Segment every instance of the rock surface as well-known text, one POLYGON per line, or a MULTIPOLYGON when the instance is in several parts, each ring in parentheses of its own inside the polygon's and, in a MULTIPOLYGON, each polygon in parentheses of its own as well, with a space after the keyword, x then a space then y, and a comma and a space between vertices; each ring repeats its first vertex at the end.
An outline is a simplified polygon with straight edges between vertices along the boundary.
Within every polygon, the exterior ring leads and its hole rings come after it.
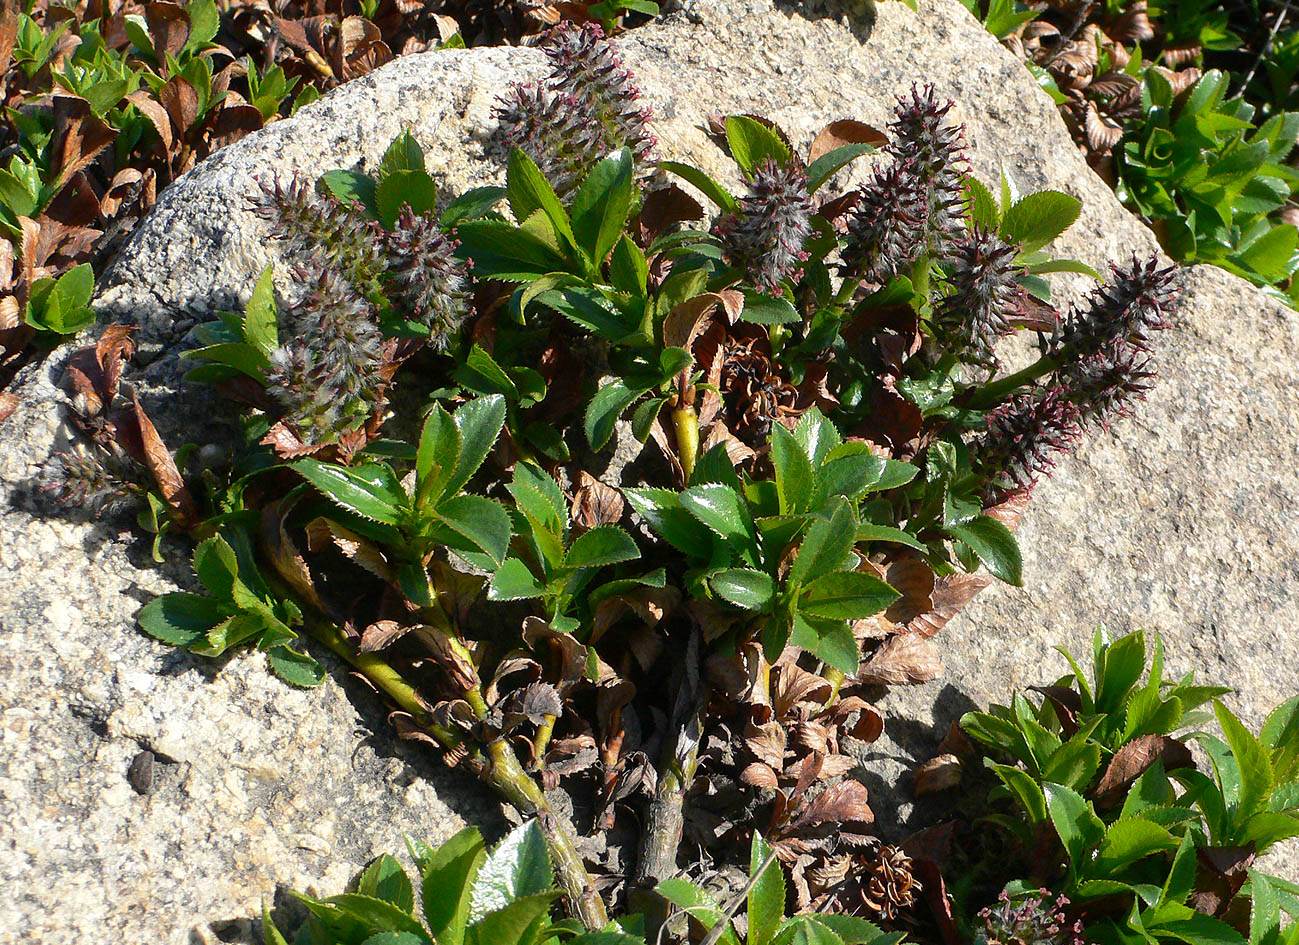
MULTIPOLYGON (((257 656, 238 656, 219 667, 154 645, 132 627, 139 601, 171 586, 138 546, 111 528, 51 519, 24 485, 63 438, 49 371, 32 370, 19 383, 24 406, 0 428, 0 566, 9 592, 0 613, 6 646, 0 653, 0 877, 11 894, 0 903, 0 942, 185 941, 248 940, 247 920, 280 883, 334 892, 368 856, 399 849, 402 832, 434 838, 488 815, 475 790, 391 743, 377 706, 332 675, 320 692, 298 693, 270 679, 257 656), (157 756, 152 794, 136 794, 127 771, 146 748, 157 756)), ((1056 642, 1079 646, 1099 618, 1116 630, 1145 625, 1164 631, 1173 665, 1243 689, 1235 704, 1254 725, 1267 707, 1299 688, 1299 665, 1282 657, 1293 646, 1299 561, 1295 429, 1299 405, 1297 316, 1216 269, 1189 274, 1187 305, 1162 354, 1165 380, 1137 418, 1088 446, 1040 490, 1020 532, 1027 552, 1025 589, 993 588, 944 631, 947 680, 890 696, 889 742, 873 753, 880 786, 895 780, 906 759, 925 757, 936 738, 921 725, 1057 672, 1047 647, 1056 642)), ((837 19, 833 2, 774 9, 771 0, 683 0, 680 11, 625 40, 625 54, 656 114, 663 155, 692 160, 720 176, 732 176, 700 127, 709 113, 758 112, 776 119, 802 148, 827 121, 849 116, 882 126, 895 96, 924 81, 956 100, 979 176, 990 181, 1003 164, 1025 191, 1055 186, 1083 198, 1084 214, 1058 248, 1092 263, 1155 249, 1154 239, 1086 168, 1047 97, 956 0, 925 0, 918 15, 899 3, 882 3, 875 22, 837 19)), ((373 167, 396 132, 411 126, 448 194, 500 178, 503 157, 491 142, 493 103, 507 82, 537 74, 541 56, 532 50, 473 50, 406 57, 216 155, 170 188, 106 277, 101 313, 141 325, 143 370, 134 379, 146 396, 161 397, 177 386, 174 353, 191 325, 244 296, 270 256, 262 223, 245 209, 258 176, 316 175, 337 166, 373 167)))

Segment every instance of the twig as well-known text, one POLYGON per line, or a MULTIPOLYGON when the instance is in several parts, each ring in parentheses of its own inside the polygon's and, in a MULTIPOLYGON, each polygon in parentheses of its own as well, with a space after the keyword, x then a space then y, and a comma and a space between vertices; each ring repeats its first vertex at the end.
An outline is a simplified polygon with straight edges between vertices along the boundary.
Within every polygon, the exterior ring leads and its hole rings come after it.
POLYGON ((1283 0, 1283 4, 1274 21, 1266 40, 1262 44, 1250 68, 1241 81, 1240 90, 1244 90, 1252 80, 1259 66, 1268 53, 1283 22, 1290 11, 1291 0, 1283 0))
POLYGON ((744 903, 761 877, 774 861, 776 854, 775 848, 772 847, 749 878, 745 886, 732 898, 723 911, 719 920, 707 934, 699 945, 715 945, 721 938, 733 917, 744 903))

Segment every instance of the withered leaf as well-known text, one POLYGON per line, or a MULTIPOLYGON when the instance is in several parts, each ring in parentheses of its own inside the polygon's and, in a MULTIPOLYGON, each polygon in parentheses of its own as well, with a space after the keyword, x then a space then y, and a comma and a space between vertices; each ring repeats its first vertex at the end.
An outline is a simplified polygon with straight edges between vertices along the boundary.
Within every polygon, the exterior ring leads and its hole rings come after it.
POLYGON ((778 785, 778 777, 770 766, 762 762, 753 762, 740 773, 740 780, 744 783, 754 787, 769 789, 775 789, 778 785))
POLYGON ((359 647, 360 651, 366 653, 379 651, 395 642, 407 633, 412 627, 404 626, 393 620, 381 620, 369 625, 363 630, 359 647))
POLYGON ((559 693, 555 687, 545 682, 536 681, 511 694, 506 700, 505 709, 508 714, 521 716, 534 724, 542 724, 547 716, 558 717, 563 713, 563 705, 559 693))
POLYGON ((199 519, 198 509, 169 451, 141 406, 137 395, 133 395, 133 415, 139 430, 143 452, 142 460, 149 470, 165 501, 181 526, 185 527, 199 519))
POLYGON ((704 209, 695 199, 674 183, 653 191, 646 196, 639 218, 640 225, 643 235, 651 241, 670 227, 680 223, 702 219, 704 215, 704 209))
POLYGON ((799 826, 807 826, 822 823, 851 823, 868 824, 873 822, 873 813, 869 805, 867 787, 856 780, 846 780, 829 786, 814 799, 798 817, 795 823, 799 826))
POLYGON ((196 91, 189 81, 179 76, 172 76, 158 93, 158 97, 178 135, 184 135, 196 121, 199 111, 199 99, 196 91))
POLYGON ((604 524, 616 524, 622 517, 625 505, 623 498, 619 491, 595 478, 585 470, 580 470, 579 483, 571 504, 572 520, 588 530, 604 524))
POLYGON ((1106 803, 1113 801, 1129 785, 1148 769, 1157 760, 1161 760, 1167 770, 1195 767, 1190 749, 1181 741, 1166 735, 1151 734, 1140 737, 1125 745, 1114 754, 1094 792, 1099 802, 1106 803))
POLYGON ((165 62, 165 56, 177 57, 188 40, 190 33, 190 19, 185 9, 178 4, 164 0, 155 0, 145 5, 145 16, 150 36, 159 59, 165 62))
POLYGON ((18 396, 12 393, 4 392, 0 394, 0 423, 2 423, 14 414, 20 402, 18 396))
POLYGON ((80 97, 59 94, 54 96, 54 135, 56 159, 56 186, 70 179, 72 175, 89 165, 99 153, 117 138, 118 131, 93 115, 88 102, 80 97))
POLYGON ((959 784, 962 776, 962 766, 959 758, 953 754, 942 754, 917 766, 914 773, 914 793, 918 796, 934 793, 949 789, 959 784))
POLYGON ((902 624, 932 610, 935 585, 935 576, 932 568, 916 553, 908 551, 886 565, 882 579, 903 595, 884 612, 885 618, 895 624, 902 624))
POLYGON ((170 152, 173 141, 172 123, 167 111, 159 101, 147 90, 142 89, 131 93, 127 96, 127 100, 139 110, 152 124, 160 137, 165 151, 170 152))
POLYGON ((992 577, 985 572, 980 571, 968 574, 959 572, 936 579, 933 595, 933 608, 928 612, 915 617, 905 625, 905 629, 925 637, 933 636, 982 590, 992 582, 992 577))
POLYGON ((856 683, 864 685, 911 685, 929 682, 942 674, 941 661, 937 647, 925 635, 909 632, 899 634, 889 639, 866 663, 856 678, 856 683))
POLYGON ((878 148, 887 145, 889 140, 887 135, 871 126, 857 120, 845 119, 830 123, 819 133, 812 143, 808 157, 809 165, 825 154, 838 148, 853 144, 868 144, 878 148))

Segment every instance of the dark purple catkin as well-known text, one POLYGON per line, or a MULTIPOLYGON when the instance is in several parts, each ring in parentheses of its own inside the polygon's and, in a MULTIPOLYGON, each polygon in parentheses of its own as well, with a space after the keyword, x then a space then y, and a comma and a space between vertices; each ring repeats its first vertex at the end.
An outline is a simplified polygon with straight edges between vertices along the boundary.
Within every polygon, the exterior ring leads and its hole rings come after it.
POLYGON ((262 194, 254 201, 253 210, 271 224, 271 236, 282 243, 285 257, 320 270, 330 269, 341 275, 367 296, 377 290, 384 263, 381 245, 382 228, 366 218, 360 207, 345 205, 333 198, 320 196, 296 177, 285 187, 277 179, 272 185, 261 181, 262 194))
POLYGON ((1083 945, 1081 920, 1069 924, 1064 909, 1070 901, 1061 895, 1053 904, 1048 901, 1049 891, 1042 889, 1035 894, 1028 895, 1016 902, 1006 892, 1002 892, 996 909, 986 908, 980 911, 979 916, 984 922, 984 928, 976 940, 979 945, 1083 945))
POLYGON ((810 222, 812 207, 806 171, 792 164, 784 166, 769 158, 759 164, 748 184, 749 194, 741 199, 738 210, 723 216, 715 226, 715 233, 721 241, 728 263, 745 271, 748 278, 760 291, 773 295, 780 295, 783 279, 790 278, 797 281, 802 275, 802 263, 809 257, 803 247, 811 229, 810 222))
POLYGON ((924 231, 927 209, 923 190, 917 178, 903 164, 892 164, 887 169, 876 169, 872 182, 861 189, 856 207, 848 222, 849 236, 844 252, 845 262, 871 281, 881 285, 898 275, 908 273, 924 248, 924 231))
POLYGON ((1134 257, 1130 266, 1113 267, 1114 281, 1094 289, 1083 308, 1073 311, 1048 344, 1048 354, 1059 362, 1050 380, 1079 411, 1082 422, 1089 426, 1105 428, 1114 418, 1125 416, 1134 400, 1144 396, 1155 376, 1149 357, 1153 332, 1167 328, 1176 305, 1173 268, 1160 269, 1154 257, 1144 263, 1134 257))
POLYGON ((897 163, 908 166, 923 188, 926 212, 924 218, 924 249, 932 257, 939 258, 945 255, 952 240, 959 236, 964 226, 964 180, 969 168, 964 153, 963 128, 946 123, 946 116, 954 104, 950 101, 939 104, 933 86, 925 86, 923 90, 913 87, 909 98, 901 97, 895 110, 895 120, 889 124, 890 143, 887 149, 897 163))
POLYGON ((457 242, 445 235, 431 216, 413 213, 408 206, 400 214, 392 231, 385 236, 390 294, 395 307, 429 329, 429 345, 436 350, 445 350, 458 333, 470 311, 469 278, 467 264, 455 256, 457 242))
POLYGON ((535 162, 562 198, 578 185, 592 165, 610 152, 627 146, 639 162, 648 156, 655 142, 649 130, 650 111, 639 104, 640 93, 614 46, 597 24, 577 25, 565 22, 548 32, 541 46, 552 68, 545 82, 517 83, 501 97, 497 113, 506 147, 521 149, 535 162))
POLYGON ((97 449, 79 449, 56 453, 44 470, 40 489, 51 494, 60 505, 81 507, 98 515, 136 502, 146 491, 147 472, 142 466, 114 446, 115 453, 97 449))
POLYGON ((1001 239, 996 233, 976 226, 953 242, 948 258, 947 293, 936 302, 931 322, 934 335, 944 349, 966 362, 994 370, 1000 365, 994 351, 997 341, 1013 330, 1008 317, 1021 307, 1027 293, 1015 279, 1026 271, 1014 262, 1019 249, 1001 239))
POLYGON ((268 387, 284 409, 284 419, 311 445, 331 442, 365 422, 382 396, 384 384, 381 375, 384 359, 383 337, 370 304, 347 279, 330 269, 303 268, 297 273, 306 288, 302 299, 288 311, 287 342, 272 353, 268 387))
POLYGON ((987 478, 990 492, 1006 489, 1031 489, 1039 477, 1053 470, 1055 455, 1073 448, 1081 434, 1079 409, 1057 390, 1049 390, 1043 394, 1024 392, 988 415, 986 433, 972 445, 975 463, 987 478))

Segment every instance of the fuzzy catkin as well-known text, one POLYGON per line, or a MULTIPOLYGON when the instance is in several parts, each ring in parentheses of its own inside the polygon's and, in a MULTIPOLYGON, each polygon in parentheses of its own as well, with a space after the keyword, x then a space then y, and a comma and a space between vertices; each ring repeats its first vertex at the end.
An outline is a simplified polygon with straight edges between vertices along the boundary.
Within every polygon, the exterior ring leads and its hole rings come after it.
POLYGON ((812 207, 806 172, 792 163, 784 166, 770 158, 760 162, 748 184, 749 194, 741 199, 738 210, 723 216, 714 228, 730 264, 744 270, 748 278, 760 291, 772 295, 780 295, 783 280, 787 278, 797 281, 802 275, 802 264, 809 256, 802 248, 811 230, 810 222, 812 207))
POLYGON ((607 154, 626 146, 639 162, 647 158, 655 142, 649 130, 650 110, 638 104, 640 93, 616 49, 598 24, 577 25, 565 22, 548 32, 541 46, 552 68, 545 82, 516 83, 501 97, 496 113, 506 147, 521 149, 534 161, 561 197, 570 195, 593 165, 607 154))
POLYGON ((933 332, 943 349, 954 354, 963 361, 995 371, 1000 365, 995 353, 996 342, 1012 331, 1010 316, 1022 307, 1026 293, 1016 279, 1026 271, 1014 262, 1019 249, 987 229, 977 226, 953 243, 948 257, 947 292, 935 305, 932 321, 933 332))
POLYGON ((392 231, 385 235, 384 242, 387 257, 389 293, 395 307, 429 329, 428 344, 437 351, 445 350, 456 336, 470 313, 468 266, 454 255, 459 243, 444 234, 431 216, 414 213, 406 206, 399 216, 392 231))

